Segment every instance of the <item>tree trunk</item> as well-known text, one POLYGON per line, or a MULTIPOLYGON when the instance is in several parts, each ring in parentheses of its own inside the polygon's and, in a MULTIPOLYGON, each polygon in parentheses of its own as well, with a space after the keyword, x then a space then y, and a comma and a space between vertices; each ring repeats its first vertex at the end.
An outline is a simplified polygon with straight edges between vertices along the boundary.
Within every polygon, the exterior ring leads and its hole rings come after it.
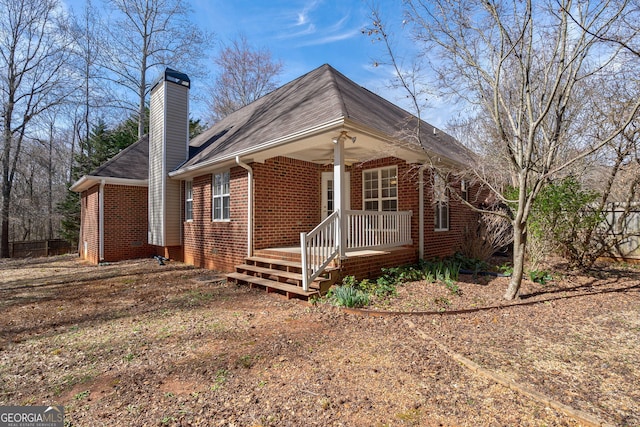
POLYGON ((504 298, 508 300, 511 300, 519 298, 519 292, 524 272, 524 266, 526 242, 526 225, 524 225, 519 221, 514 221, 513 230, 514 235, 513 248, 513 272, 507 289, 504 298))
POLYGON ((3 182, 3 187, 2 191, 3 195, 2 206, 1 230, 0 258, 9 258, 9 221, 10 195, 10 191, 7 187, 9 183, 3 182))

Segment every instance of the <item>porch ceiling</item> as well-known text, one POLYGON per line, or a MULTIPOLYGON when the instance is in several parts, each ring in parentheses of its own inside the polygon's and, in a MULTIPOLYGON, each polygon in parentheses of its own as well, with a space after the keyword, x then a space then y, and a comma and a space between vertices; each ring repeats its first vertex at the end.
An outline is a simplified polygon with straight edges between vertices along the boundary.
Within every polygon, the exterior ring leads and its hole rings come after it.
MULTIPOLYGON (((425 161, 427 157, 425 152, 419 148, 392 144, 388 141, 365 132, 354 130, 348 130, 344 146, 344 156, 346 164, 353 164, 390 156, 396 157, 412 163, 425 161)), ((270 149, 253 155, 252 160, 262 162, 269 158, 277 156, 283 156, 320 164, 332 164, 334 156, 334 146, 333 139, 339 136, 340 132, 332 131, 311 136, 292 143, 270 149)))

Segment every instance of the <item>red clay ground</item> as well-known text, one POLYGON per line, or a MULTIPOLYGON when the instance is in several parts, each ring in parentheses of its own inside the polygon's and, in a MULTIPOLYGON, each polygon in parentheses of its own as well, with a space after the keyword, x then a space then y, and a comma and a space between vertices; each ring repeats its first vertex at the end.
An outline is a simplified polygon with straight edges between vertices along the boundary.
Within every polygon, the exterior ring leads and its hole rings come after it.
POLYGON ((374 316, 353 315, 326 304, 308 305, 244 287, 229 286, 214 273, 173 262, 161 267, 154 260, 139 260, 96 267, 81 263, 74 257, 0 261, 0 405, 65 405, 68 426, 116 425, 333 426, 513 426, 575 426, 587 424, 546 404, 499 384, 462 366, 431 339, 492 372, 611 425, 640 426, 640 269, 603 267, 594 277, 566 274, 545 286, 525 282, 521 305, 498 308, 506 285, 505 279, 482 280, 482 285, 464 275, 459 283, 463 295, 457 297, 440 284, 413 283, 400 288, 398 299, 377 302, 376 311, 446 311, 442 314, 374 316), (472 310, 448 315, 453 310, 472 310))

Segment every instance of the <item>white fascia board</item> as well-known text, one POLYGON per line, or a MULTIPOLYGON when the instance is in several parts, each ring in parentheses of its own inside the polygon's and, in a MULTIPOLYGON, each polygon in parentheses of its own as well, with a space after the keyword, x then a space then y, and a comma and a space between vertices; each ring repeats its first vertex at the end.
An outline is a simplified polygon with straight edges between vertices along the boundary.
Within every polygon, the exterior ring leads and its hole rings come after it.
POLYGON ((219 167, 226 162, 235 163, 236 157, 244 158, 253 154, 300 140, 320 133, 329 131, 335 128, 339 129, 345 124, 345 117, 340 118, 312 128, 307 129, 279 138, 259 144, 255 145, 250 148, 230 153, 223 156, 207 160, 192 166, 181 168, 169 173, 169 177, 179 179, 191 178, 198 175, 197 171, 214 167, 219 167))
POLYGON ((144 187, 148 186, 148 180, 132 179, 112 177, 105 177, 88 175, 84 175, 70 187, 70 190, 79 193, 84 191, 96 185, 103 183, 107 185, 112 185, 135 186, 144 187))

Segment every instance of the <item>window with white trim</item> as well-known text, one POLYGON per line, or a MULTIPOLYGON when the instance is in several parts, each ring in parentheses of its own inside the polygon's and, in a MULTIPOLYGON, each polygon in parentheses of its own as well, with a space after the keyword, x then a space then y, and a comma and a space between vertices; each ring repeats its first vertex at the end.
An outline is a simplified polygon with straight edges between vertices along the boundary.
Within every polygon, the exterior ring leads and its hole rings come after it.
POLYGON ((461 196, 462 200, 467 201, 469 200, 469 194, 468 183, 466 180, 462 180, 461 183, 461 196))
POLYGON ((189 181, 185 181, 185 221, 193 221, 193 183, 190 179, 189 181))
POLYGON ((434 231, 447 231, 449 228, 449 221, 448 198, 446 190, 446 184, 443 178, 439 174, 434 174, 433 187, 434 220, 434 231))
POLYGON ((363 200, 364 210, 375 211, 398 211, 398 188, 397 169, 394 165, 393 167, 376 169, 363 171, 363 200))
POLYGON ((216 221, 230 220, 230 171, 214 174, 213 175, 213 202, 212 200, 213 208, 213 220, 216 221))

